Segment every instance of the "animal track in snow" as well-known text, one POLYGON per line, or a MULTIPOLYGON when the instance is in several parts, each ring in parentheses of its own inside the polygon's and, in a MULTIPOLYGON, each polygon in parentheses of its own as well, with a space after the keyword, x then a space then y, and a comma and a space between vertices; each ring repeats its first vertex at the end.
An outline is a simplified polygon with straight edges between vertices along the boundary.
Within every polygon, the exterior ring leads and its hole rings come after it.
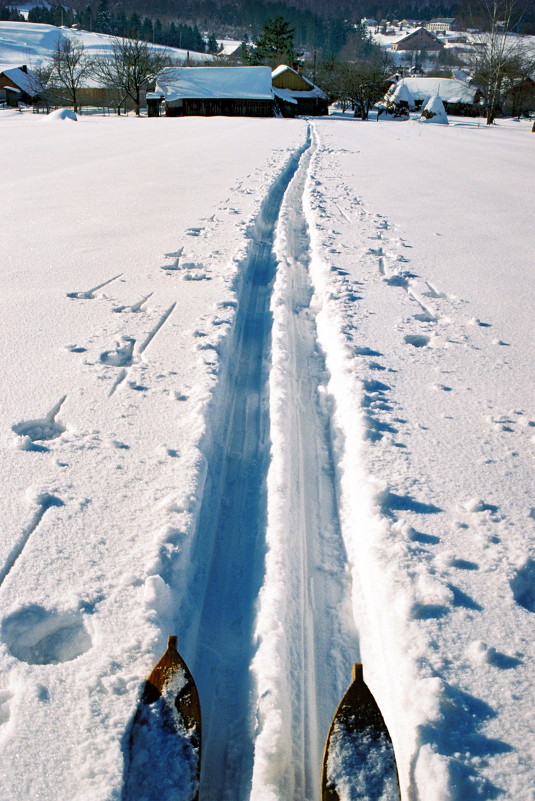
POLYGON ((67 297, 74 299, 94 299, 95 297, 94 293, 98 290, 109 284, 123 275, 121 273, 88 290, 80 292, 75 292, 67 293, 67 297))
POLYGON ((22 450, 46 452, 50 449, 37 443, 51 440, 60 436, 66 429, 56 418, 67 396, 65 394, 44 418, 20 422, 11 428, 21 439, 17 443, 17 447, 22 450))
POLYGON ((24 663, 41 665, 62 663, 73 660, 89 650, 92 645, 92 640, 84 624, 82 614, 77 611, 63 611, 48 609, 36 604, 20 608, 3 620, 1 630, 1 636, 13 656, 24 663))

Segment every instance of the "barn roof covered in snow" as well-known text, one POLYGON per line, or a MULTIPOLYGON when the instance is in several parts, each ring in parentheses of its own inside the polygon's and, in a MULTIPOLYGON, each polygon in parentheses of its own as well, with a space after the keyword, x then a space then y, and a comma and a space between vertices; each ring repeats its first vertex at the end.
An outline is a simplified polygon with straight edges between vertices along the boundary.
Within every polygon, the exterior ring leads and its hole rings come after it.
POLYGON ((162 70, 157 76, 156 91, 164 95, 167 102, 186 98, 193 99, 240 99, 273 100, 271 76, 271 68, 263 66, 247 66, 245 67, 173 67, 162 70))
POLYGON ((38 76, 26 67, 15 67, 3 70, 1 73, 3 75, 22 91, 31 96, 37 95, 39 91, 43 89, 43 85, 38 76))

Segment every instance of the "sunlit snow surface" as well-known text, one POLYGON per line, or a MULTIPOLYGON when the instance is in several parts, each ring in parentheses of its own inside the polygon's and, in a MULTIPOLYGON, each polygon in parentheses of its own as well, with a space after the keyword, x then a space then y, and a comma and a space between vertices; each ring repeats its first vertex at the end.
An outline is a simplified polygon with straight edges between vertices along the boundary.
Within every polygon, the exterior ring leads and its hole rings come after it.
MULTIPOLYGON (((392 737, 404 801, 530 800, 534 779, 532 736, 534 569, 533 236, 535 169, 531 123, 508 120, 491 127, 451 116, 447 126, 353 120, 350 116, 316 120, 79 118, 76 124, 0 109, 0 135, 8 157, 2 166, 0 483, 4 505, 0 549, 0 787, 8 801, 119 801, 130 779, 129 740, 144 679, 164 650, 167 634, 177 634, 181 653, 200 684, 210 801, 300 801, 317 798, 322 745, 334 710, 349 683, 352 662, 360 661, 392 737)), ((170 752, 161 749, 154 758, 162 768, 170 752)))

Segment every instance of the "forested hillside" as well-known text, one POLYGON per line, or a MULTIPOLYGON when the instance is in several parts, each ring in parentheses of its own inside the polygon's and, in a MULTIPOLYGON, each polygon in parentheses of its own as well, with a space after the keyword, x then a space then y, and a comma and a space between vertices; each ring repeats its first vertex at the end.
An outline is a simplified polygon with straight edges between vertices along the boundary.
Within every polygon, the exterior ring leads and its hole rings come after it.
MULTIPOLYGON (((60 25, 78 22, 85 28, 119 35, 136 36, 171 46, 185 46, 191 49, 202 49, 199 32, 220 38, 225 37, 253 40, 258 36, 266 19, 282 16, 294 28, 296 45, 305 49, 321 48, 325 54, 337 55, 344 46, 350 26, 365 17, 378 19, 407 19, 428 20, 434 17, 455 17, 462 27, 483 27, 488 14, 481 14, 480 9, 488 0, 239 0, 140 0, 113 2, 106 0, 71 0, 60 5, 59 1, 41 6, 42 0, 36 0, 37 10, 30 13, 30 21, 60 25), (176 28, 167 30, 172 23, 176 28)), ((511 17, 512 29, 522 33, 535 33, 535 3, 531 0, 513 0, 514 11, 511 17)), ((15 19, 19 16, 11 0, 0 0, 0 19, 15 19)), ((212 39, 209 49, 213 51, 215 43, 212 39)))

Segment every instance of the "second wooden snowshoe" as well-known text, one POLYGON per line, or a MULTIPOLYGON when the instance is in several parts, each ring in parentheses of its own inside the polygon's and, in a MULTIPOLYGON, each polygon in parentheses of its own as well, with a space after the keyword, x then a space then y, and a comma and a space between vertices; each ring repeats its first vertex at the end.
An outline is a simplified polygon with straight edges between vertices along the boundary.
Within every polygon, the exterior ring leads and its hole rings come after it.
POLYGON ((327 737, 324 754, 322 778, 322 801, 400 801, 399 783, 392 742, 382 715, 370 691, 364 682, 362 665, 358 662, 353 669, 353 681, 341 701, 335 714, 327 737))

